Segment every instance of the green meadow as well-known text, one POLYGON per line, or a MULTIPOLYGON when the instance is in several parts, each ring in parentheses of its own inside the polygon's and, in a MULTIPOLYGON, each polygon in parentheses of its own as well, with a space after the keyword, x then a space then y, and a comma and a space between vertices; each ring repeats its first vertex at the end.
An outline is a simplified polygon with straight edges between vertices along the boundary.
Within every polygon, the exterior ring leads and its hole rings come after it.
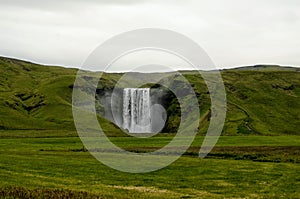
MULTIPOLYGON (((198 147, 204 137, 198 137, 186 154, 167 167, 154 172, 142 174, 134 174, 117 171, 106 166, 98 161, 86 151, 78 137, 4 137, 7 132, 3 131, 0 146, 0 180, 0 196, 22 197, 32 193, 34 197, 60 197, 67 196, 95 198, 221 198, 299 198, 300 178, 299 174, 300 168, 300 139, 296 136, 243 136, 221 137, 216 147, 209 156, 203 159, 197 157, 198 147), (271 151, 264 150, 264 159, 259 159, 260 152, 255 149, 271 147, 271 151), (244 147, 244 153, 240 153, 241 149, 235 147, 244 147), (257 159, 249 158, 250 155, 259 157, 257 159), (274 146, 279 147, 274 153, 274 146), (197 151, 192 148, 197 146, 197 151)), ((145 146, 161 147, 170 141, 171 137, 157 137, 149 140, 145 139, 141 142, 137 142, 136 138, 125 137, 121 138, 111 138, 116 145, 135 151, 144 152, 139 150, 145 146)), ((26 133, 30 135, 31 131, 26 133)))

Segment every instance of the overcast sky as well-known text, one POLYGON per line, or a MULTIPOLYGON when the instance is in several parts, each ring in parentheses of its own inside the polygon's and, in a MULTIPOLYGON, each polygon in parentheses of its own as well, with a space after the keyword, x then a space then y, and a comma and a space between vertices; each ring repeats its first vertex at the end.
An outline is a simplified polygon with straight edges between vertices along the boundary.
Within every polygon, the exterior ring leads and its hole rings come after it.
POLYGON ((67 0, 63 1, 53 0, 46 1, 34 0, 0 0, 0 55, 28 60, 38 63, 79 67, 93 50, 104 41, 117 34, 135 29, 148 27, 169 29, 186 35, 202 46, 219 68, 224 68, 256 64, 261 63, 300 66, 300 0, 208 0, 204 1, 198 0, 106 0, 67 0))

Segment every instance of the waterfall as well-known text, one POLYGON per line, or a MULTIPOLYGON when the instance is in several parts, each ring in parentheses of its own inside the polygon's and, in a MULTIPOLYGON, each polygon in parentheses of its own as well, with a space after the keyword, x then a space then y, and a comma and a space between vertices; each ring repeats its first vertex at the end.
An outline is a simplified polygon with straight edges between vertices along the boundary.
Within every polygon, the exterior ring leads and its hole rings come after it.
POLYGON ((151 133, 151 115, 150 108, 151 104, 150 99, 150 89, 148 88, 125 88, 123 91, 123 128, 128 130, 131 133, 151 133))

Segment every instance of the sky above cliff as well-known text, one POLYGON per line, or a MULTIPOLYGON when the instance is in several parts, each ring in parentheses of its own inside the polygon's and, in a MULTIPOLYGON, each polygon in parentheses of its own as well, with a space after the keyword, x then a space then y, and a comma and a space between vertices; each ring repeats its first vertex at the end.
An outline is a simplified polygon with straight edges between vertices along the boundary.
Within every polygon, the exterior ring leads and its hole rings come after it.
MULTIPOLYGON (((160 28, 172 30, 183 34, 197 42, 208 54, 219 68, 223 68, 259 64, 274 64, 294 66, 300 66, 300 11, 300 1, 294 0, 192 0, 183 1, 179 0, 109 0, 105 1, 93 0, 81 1, 77 0, 53 1, 23 0, 0 0, 0 55, 33 61, 37 63, 75 67, 81 66, 89 54, 101 43, 115 35, 139 28, 160 28)), ((164 55, 153 55, 158 59, 164 59, 164 55)), ((134 65, 134 58, 126 62, 134 65)), ((182 63, 181 70, 185 67, 182 63)), ((169 57, 165 59, 173 59, 169 57)), ((175 65, 179 63, 175 61, 175 65)))

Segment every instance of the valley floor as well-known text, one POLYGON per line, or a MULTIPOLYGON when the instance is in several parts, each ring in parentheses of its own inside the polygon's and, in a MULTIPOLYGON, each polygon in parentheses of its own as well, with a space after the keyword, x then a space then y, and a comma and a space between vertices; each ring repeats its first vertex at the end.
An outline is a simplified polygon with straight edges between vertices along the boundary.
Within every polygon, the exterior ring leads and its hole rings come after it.
MULTIPOLYGON (((116 171, 100 163, 85 150, 79 138, 74 136, 74 132, 51 132, 43 133, 24 131, 0 131, 0 198, 11 197, 27 198, 45 197, 106 198, 300 198, 300 159, 300 136, 227 136, 221 137, 217 145, 208 157, 201 159, 196 156, 204 137, 197 137, 192 146, 185 155, 166 168, 154 172, 143 174, 133 174, 116 171)), ((136 142, 136 138, 121 137, 117 138, 110 138, 115 144, 128 150, 139 152, 151 151, 163 146, 171 140, 170 136, 153 137, 147 141, 136 142)))

